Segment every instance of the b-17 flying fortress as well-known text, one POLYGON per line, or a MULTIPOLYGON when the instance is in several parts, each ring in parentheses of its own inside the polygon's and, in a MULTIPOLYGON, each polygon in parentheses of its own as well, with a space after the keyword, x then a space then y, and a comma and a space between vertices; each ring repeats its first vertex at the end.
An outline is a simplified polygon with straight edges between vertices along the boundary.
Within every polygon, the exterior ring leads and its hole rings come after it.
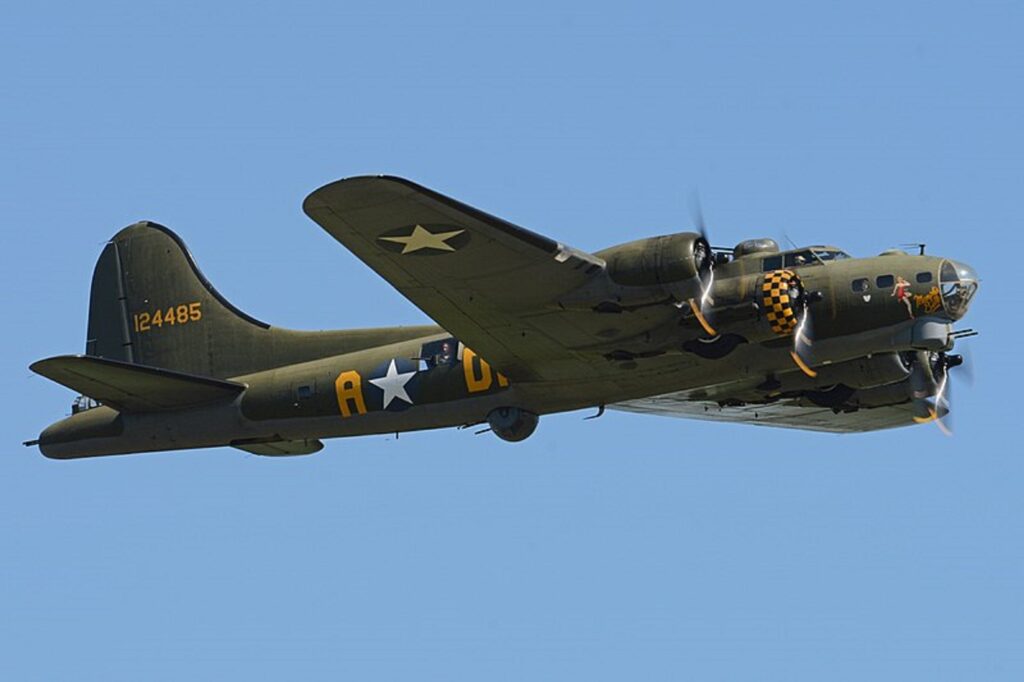
POLYGON ((115 234, 103 249, 93 275, 85 354, 40 359, 31 369, 80 393, 70 416, 51 425, 33 442, 46 456, 61 459, 227 445, 263 456, 311 454, 324 447, 320 439, 452 427, 488 430, 508 442, 528 438, 542 415, 586 408, 619 410, 825 431, 858 432, 942 420, 949 413, 948 377, 963 358, 951 353, 956 340, 974 332, 954 327, 966 313, 979 281, 972 267, 949 258, 892 250, 870 258, 853 258, 835 246, 782 249, 771 239, 748 239, 729 249, 712 247, 703 229, 643 239, 588 253, 544 237, 399 177, 357 177, 334 182, 313 192, 303 203, 306 214, 437 323, 425 326, 298 332, 268 325, 236 309, 207 282, 177 234, 153 222, 136 223, 115 234))

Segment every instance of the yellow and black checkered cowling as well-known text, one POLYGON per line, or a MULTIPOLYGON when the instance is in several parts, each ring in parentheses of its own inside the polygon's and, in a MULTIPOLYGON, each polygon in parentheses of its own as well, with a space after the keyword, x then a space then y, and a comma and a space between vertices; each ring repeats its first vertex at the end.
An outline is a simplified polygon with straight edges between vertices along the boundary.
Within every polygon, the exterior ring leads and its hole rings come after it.
POLYGON ((797 311, 795 307, 799 303, 790 296, 790 291, 794 289, 800 289, 802 285, 798 276, 790 270, 776 270, 766 274, 762 287, 762 305, 769 323, 773 332, 783 336, 792 334, 797 325, 797 311))

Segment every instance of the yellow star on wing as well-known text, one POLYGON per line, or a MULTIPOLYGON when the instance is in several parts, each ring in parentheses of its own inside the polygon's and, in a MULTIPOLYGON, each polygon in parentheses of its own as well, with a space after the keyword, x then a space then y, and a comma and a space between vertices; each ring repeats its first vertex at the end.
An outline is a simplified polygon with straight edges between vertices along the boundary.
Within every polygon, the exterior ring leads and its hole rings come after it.
POLYGON ((380 240, 405 245, 401 252, 403 255, 425 249, 434 249, 442 251, 456 251, 453 247, 447 244, 448 240, 464 232, 465 230, 457 230, 439 233, 432 233, 417 223, 410 235, 394 237, 379 237, 380 240))

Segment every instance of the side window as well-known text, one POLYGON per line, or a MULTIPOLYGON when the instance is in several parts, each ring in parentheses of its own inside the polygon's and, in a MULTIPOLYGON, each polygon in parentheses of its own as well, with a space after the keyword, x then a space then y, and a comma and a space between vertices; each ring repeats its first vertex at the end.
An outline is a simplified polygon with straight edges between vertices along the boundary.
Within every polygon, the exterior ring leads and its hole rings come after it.
POLYGON ((419 360, 424 363, 426 369, 432 368, 438 366, 455 364, 457 361, 457 353, 459 345, 458 341, 454 338, 449 338, 426 344, 422 347, 419 360))
POLYGON ((869 280, 866 278, 860 278, 853 281, 851 285, 852 291, 859 293, 867 291, 869 287, 869 280))
POLYGON ((931 282, 933 278, 932 272, 918 272, 915 278, 917 282, 922 284, 931 282))
POLYGON ((895 281, 893 275, 883 275, 876 278, 876 286, 880 289, 889 289, 893 287, 895 281))
POLYGON ((781 269, 782 265, 782 255, 777 255, 775 256, 770 256, 763 259, 763 271, 767 272, 769 271, 781 269))
POLYGON ((313 395, 313 390, 312 386, 308 385, 299 385, 296 390, 296 394, 298 399, 303 400, 311 398, 313 395))

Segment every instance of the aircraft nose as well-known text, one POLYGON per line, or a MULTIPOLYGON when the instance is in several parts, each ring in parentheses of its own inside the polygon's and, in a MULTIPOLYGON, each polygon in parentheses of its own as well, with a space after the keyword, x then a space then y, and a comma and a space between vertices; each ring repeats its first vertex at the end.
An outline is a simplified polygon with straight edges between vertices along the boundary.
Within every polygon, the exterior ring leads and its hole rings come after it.
POLYGON ((964 316, 978 288, 979 280, 977 273, 973 267, 961 262, 946 259, 942 264, 940 271, 940 289, 945 310, 952 319, 959 320, 964 316))

